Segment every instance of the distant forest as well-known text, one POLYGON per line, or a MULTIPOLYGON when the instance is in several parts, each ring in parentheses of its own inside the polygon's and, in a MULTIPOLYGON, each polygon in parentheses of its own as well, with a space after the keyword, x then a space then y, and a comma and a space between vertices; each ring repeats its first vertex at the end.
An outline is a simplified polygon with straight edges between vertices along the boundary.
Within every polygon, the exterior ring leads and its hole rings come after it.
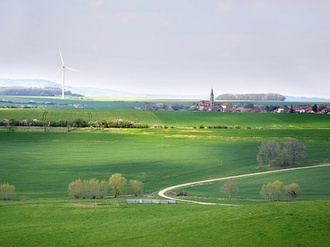
POLYGON ((251 100, 270 101, 284 101, 286 97, 280 94, 273 93, 269 93, 265 94, 266 93, 261 93, 259 94, 222 94, 216 97, 216 100, 251 100))

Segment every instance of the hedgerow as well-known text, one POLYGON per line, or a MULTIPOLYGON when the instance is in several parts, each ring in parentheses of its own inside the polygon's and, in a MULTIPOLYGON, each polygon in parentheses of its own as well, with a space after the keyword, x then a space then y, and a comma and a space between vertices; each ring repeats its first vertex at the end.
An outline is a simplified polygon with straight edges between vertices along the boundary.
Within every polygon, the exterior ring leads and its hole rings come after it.
POLYGON ((119 119, 111 120, 105 121, 107 120, 93 121, 87 121, 81 118, 77 118, 70 122, 66 120, 52 121, 41 121, 36 119, 30 120, 25 120, 19 121, 12 119, 9 120, 5 119, 0 119, 0 126, 26 126, 49 127, 69 127, 82 128, 86 127, 107 128, 149 128, 148 124, 141 123, 137 123, 127 120, 119 119))

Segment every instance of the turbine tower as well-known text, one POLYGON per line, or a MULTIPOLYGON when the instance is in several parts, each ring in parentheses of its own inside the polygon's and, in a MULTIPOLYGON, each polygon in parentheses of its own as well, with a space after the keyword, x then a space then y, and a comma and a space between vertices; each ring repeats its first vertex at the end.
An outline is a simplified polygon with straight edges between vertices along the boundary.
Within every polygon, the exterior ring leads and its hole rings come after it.
POLYGON ((60 59, 61 57, 62 66, 59 70, 53 77, 56 77, 61 71, 62 73, 62 99, 64 99, 64 94, 65 78, 65 71, 66 69, 77 72, 81 72, 79 71, 74 69, 66 66, 64 64, 64 60, 60 49, 59 48, 60 59))

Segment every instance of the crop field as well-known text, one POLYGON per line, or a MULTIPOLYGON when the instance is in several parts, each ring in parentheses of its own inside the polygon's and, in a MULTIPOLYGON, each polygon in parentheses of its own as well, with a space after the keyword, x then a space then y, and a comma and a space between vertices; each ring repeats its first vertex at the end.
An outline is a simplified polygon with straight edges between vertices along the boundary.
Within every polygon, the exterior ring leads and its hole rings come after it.
MULTIPOLYGON (((81 118, 92 121, 118 118, 160 126, 174 126, 174 128, 126 129, 73 129, 69 132, 55 132, 50 129, 45 132, 37 132, 32 129, 1 129, 0 134, 0 183, 15 184, 16 198, 12 201, 0 201, 0 243, 4 246, 254 246, 329 246, 330 208, 330 167, 291 171, 238 179, 239 190, 230 201, 219 189, 221 182, 183 188, 188 194, 188 198, 199 201, 227 203, 241 205, 237 207, 194 205, 181 203, 170 205, 126 204, 125 199, 130 197, 124 195, 114 199, 110 190, 108 199, 86 200, 76 200, 68 199, 67 189, 70 182, 76 179, 108 179, 113 173, 120 173, 129 180, 134 179, 144 182, 144 194, 149 194, 173 185, 213 178, 257 172, 261 171, 256 160, 258 149, 262 141, 275 140, 282 142, 294 137, 307 145, 307 157, 298 161, 304 166, 330 163, 330 135, 330 115, 287 114, 232 114, 193 112, 156 112, 125 109, 47 109, 46 120, 54 120, 81 118), (283 195, 281 202, 264 202, 259 193, 262 184, 279 180, 285 183, 299 183, 303 193, 296 202, 283 195), (217 125, 238 126, 242 128, 215 129, 198 127, 217 125)), ((0 109, 0 118, 27 119, 42 119, 45 115, 45 109, 0 109)))
POLYGON ((72 121, 79 118, 89 121, 95 121, 121 119, 128 120, 137 123, 143 123, 152 126, 157 125, 162 125, 178 127, 194 128, 222 125, 229 127, 233 127, 237 126, 241 128, 273 128, 278 129, 309 128, 314 129, 329 128, 330 114, 317 115, 311 114, 285 114, 263 113, 227 113, 205 112, 180 112, 158 111, 143 111, 128 109, 0 109, 0 119, 30 120, 35 119, 46 121, 58 121, 63 120, 72 121))

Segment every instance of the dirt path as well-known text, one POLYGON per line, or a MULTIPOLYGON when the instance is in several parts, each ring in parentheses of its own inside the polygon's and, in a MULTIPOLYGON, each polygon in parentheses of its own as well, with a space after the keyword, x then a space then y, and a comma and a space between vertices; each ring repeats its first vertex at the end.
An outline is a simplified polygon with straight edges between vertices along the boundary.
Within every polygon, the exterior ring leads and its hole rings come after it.
POLYGON ((206 205, 213 205, 234 206, 238 206, 240 205, 230 204, 211 203, 205 202, 201 202, 190 200, 181 199, 175 198, 165 195, 166 192, 182 187, 184 187, 194 185, 200 185, 205 183, 219 181, 231 178, 238 178, 255 176, 273 173, 277 173, 295 170, 308 169, 330 166, 330 164, 323 164, 321 165, 302 167, 291 168, 278 170, 269 171, 253 173, 240 175, 224 177, 205 180, 193 182, 186 183, 172 186, 164 189, 158 192, 158 195, 162 197, 167 199, 190 203, 206 205))

